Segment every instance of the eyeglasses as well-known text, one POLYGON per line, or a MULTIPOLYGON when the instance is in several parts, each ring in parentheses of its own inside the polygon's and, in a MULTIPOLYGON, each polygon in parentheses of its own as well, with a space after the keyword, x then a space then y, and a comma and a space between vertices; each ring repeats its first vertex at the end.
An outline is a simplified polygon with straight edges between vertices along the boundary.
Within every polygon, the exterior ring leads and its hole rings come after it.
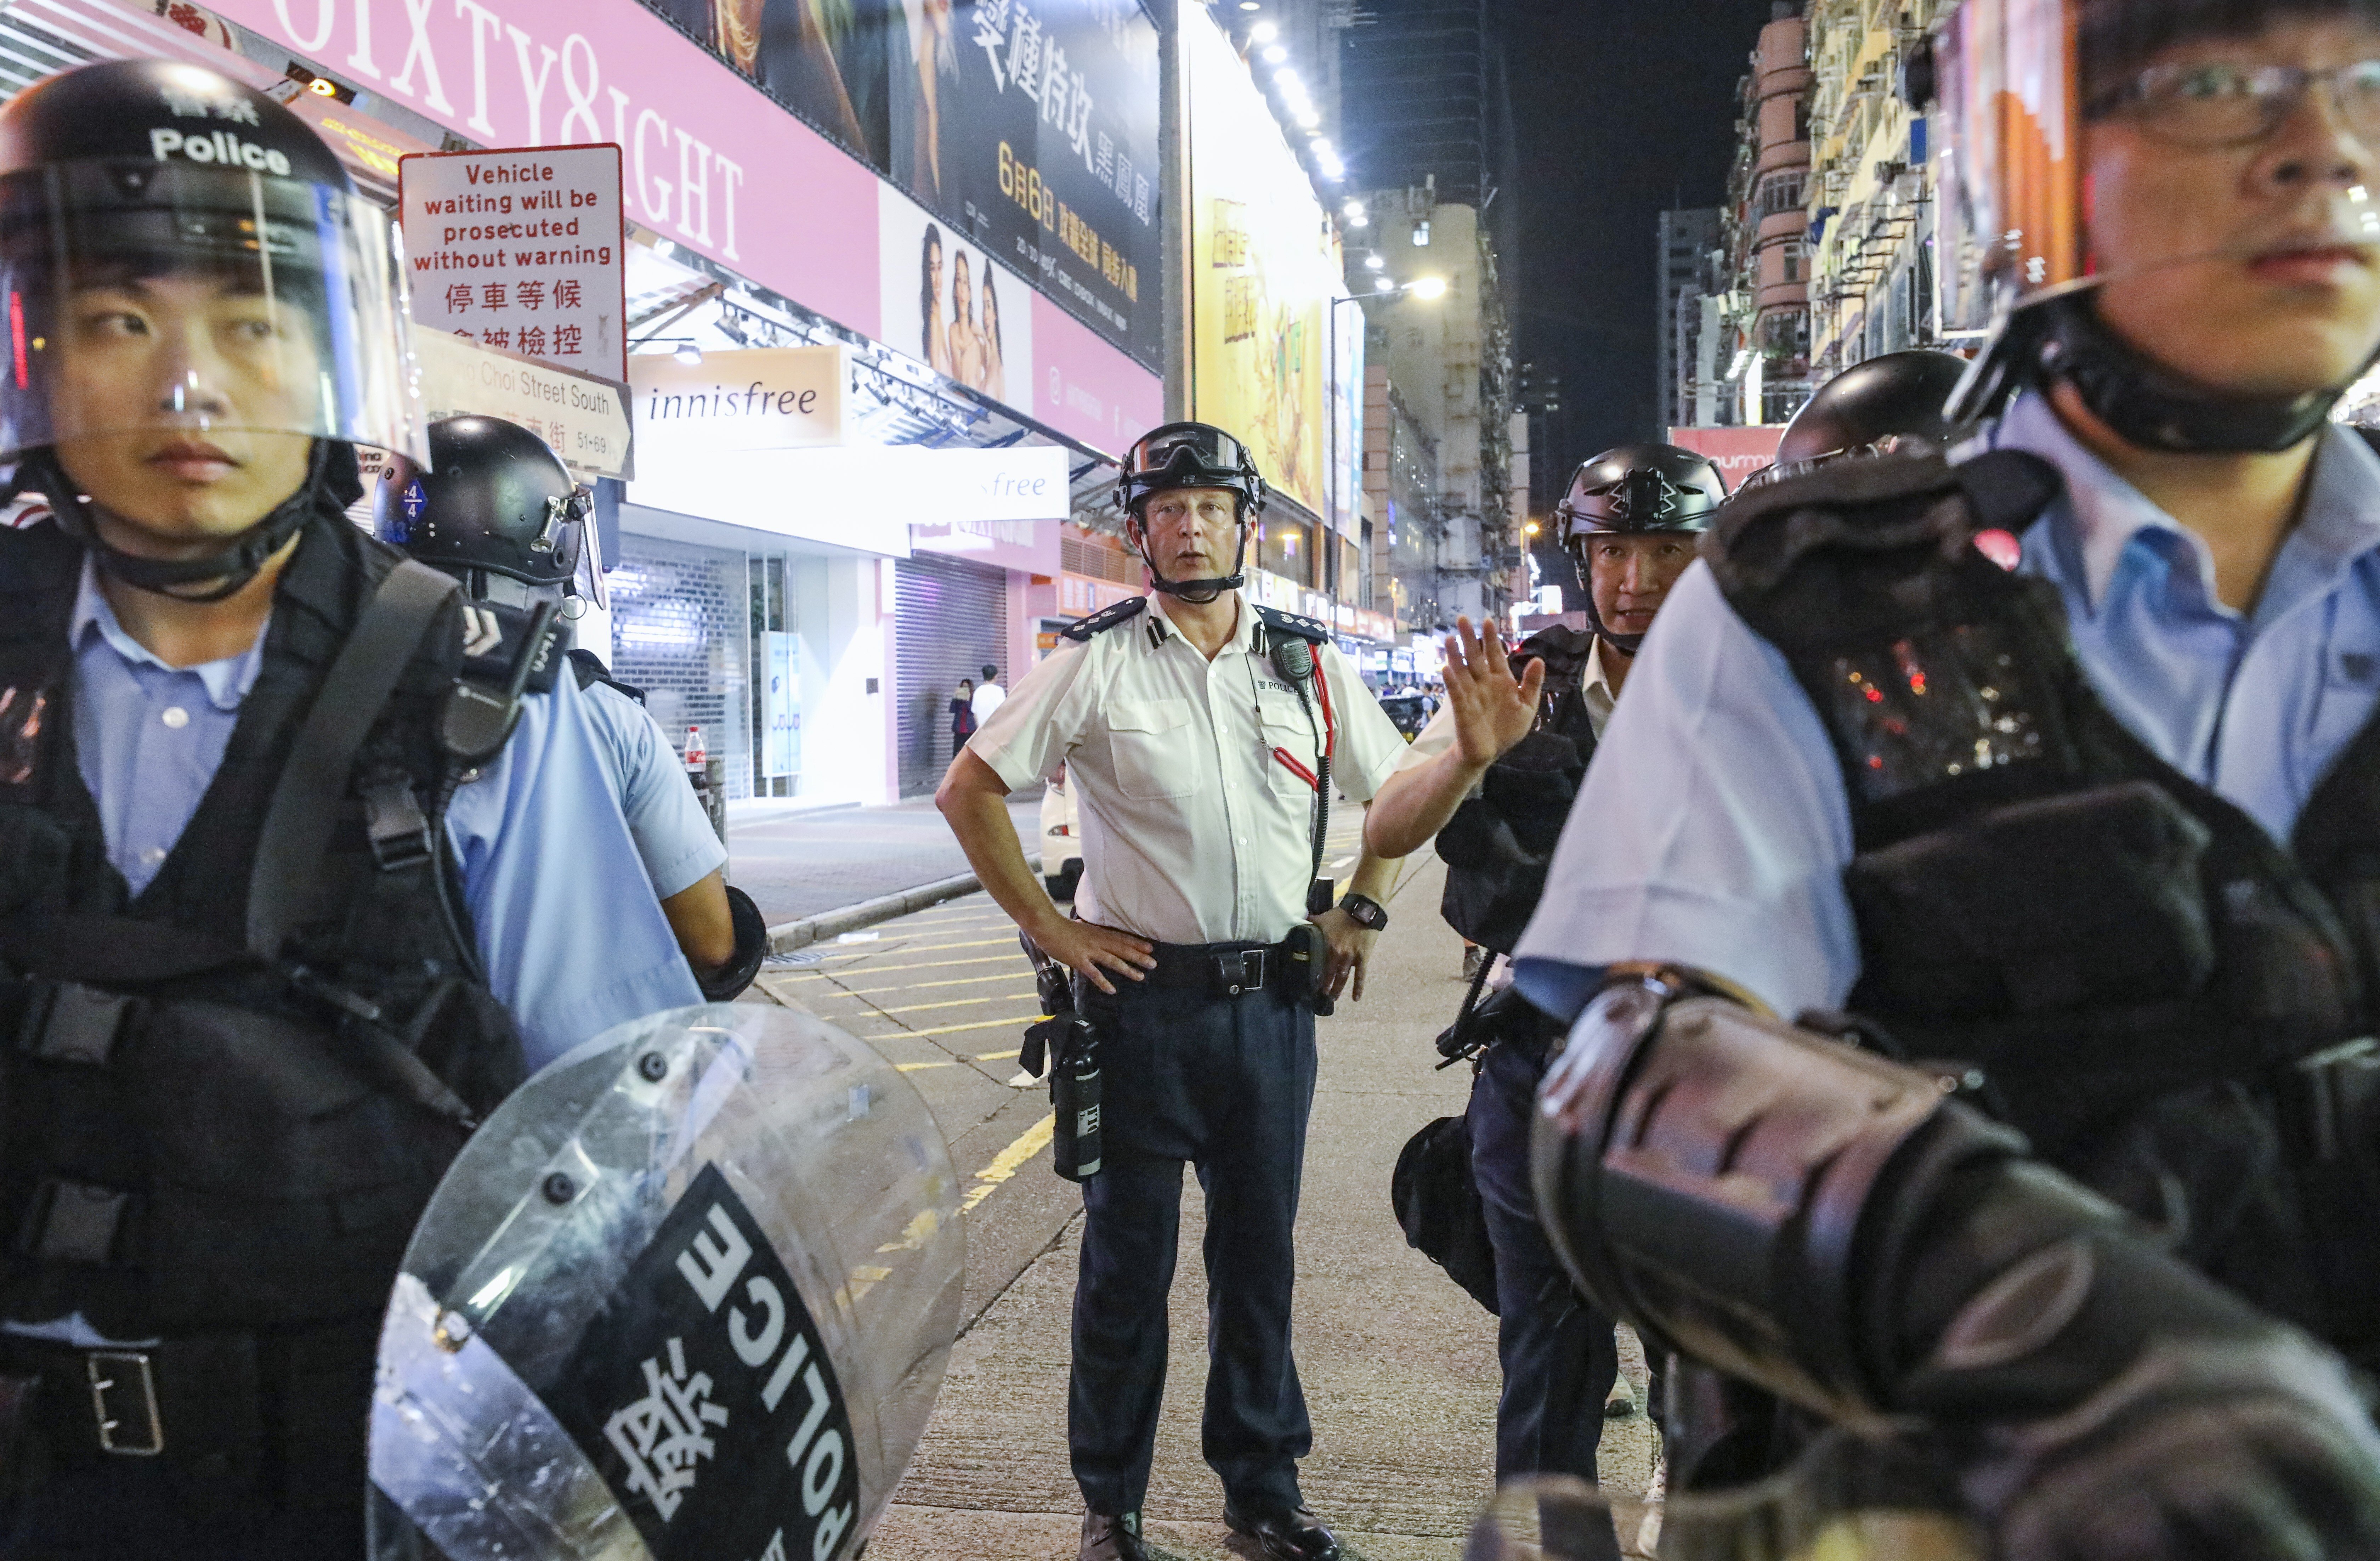
POLYGON ((2366 145, 2380 149, 2380 58, 2319 70, 2283 65, 2255 65, 2221 61, 2155 67, 2142 73, 2128 85, 2094 102, 2093 116, 2124 113, 2153 135, 2177 143, 2203 147, 2245 144, 2265 138, 2295 113, 2316 82, 2327 85, 2341 119, 2366 145))

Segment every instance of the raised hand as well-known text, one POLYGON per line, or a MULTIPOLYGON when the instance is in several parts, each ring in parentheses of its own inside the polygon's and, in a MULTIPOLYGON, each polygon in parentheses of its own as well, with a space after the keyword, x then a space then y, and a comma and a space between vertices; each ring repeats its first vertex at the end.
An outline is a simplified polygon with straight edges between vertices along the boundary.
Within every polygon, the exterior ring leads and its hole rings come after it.
POLYGON ((1445 665, 1443 677, 1448 701, 1454 713, 1457 750, 1466 767, 1482 770, 1526 736, 1535 725, 1544 681, 1545 663, 1532 660, 1522 677, 1515 678, 1500 636, 1492 632, 1475 633, 1467 616, 1458 618, 1456 634, 1444 641, 1445 665))

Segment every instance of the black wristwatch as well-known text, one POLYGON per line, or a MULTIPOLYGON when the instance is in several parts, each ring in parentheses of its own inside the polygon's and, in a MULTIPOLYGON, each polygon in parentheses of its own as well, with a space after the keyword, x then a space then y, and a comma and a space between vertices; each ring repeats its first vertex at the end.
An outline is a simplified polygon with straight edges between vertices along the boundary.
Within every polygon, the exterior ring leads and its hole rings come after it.
POLYGON ((1389 915, 1384 906, 1366 896, 1351 892, 1342 896, 1338 904, 1359 927, 1377 933, 1388 926, 1389 915))

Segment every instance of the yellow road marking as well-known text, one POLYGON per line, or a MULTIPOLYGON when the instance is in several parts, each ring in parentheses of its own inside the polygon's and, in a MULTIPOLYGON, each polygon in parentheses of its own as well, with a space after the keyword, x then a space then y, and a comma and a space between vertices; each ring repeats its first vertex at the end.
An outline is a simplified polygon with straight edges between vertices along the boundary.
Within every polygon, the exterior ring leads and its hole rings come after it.
MULTIPOLYGON (((979 997, 905 1006, 898 1007, 884 1007, 871 1004, 868 1005, 870 1011, 885 1014, 905 1014, 957 1006, 966 1006, 986 1003, 1036 998, 1036 992, 1029 990, 1020 993, 1008 993, 979 997)), ((833 994, 837 995, 856 996, 860 994, 845 992, 833 994)))
POLYGON ((909 1031, 905 1033, 926 1036, 953 1033, 988 1028, 1012 1027, 1037 1022, 1043 1017, 1036 1011, 1026 1015, 1006 1018, 909 1031))
POLYGON ((976 1186, 970 1189, 961 1202, 962 1211, 972 1211, 1051 1141, 1054 1135, 1055 1116, 1053 1112, 1043 1117, 1001 1152, 992 1162, 975 1175, 976 1186))
POLYGON ((970 1060, 980 1062, 1013 1059, 1021 1056, 1022 1047, 1014 1050, 978 1055, 970 1060))
POLYGON ((898 1072, 906 1073, 922 1070, 957 1066, 955 1060, 944 1060, 910 1063, 895 1065, 898 1072))
MULTIPOLYGON (((881 941, 888 945, 881 951, 909 954, 982 946, 995 946, 1004 944, 1014 945, 1014 938, 999 938, 938 945, 909 943, 897 935, 881 941)), ((852 953, 826 957, 837 959, 861 959, 871 957, 874 951, 858 951, 852 953)))
POLYGON ((841 992, 852 995, 872 995, 917 991, 957 984, 972 984, 1013 979, 1007 972, 990 972, 979 976, 935 982, 910 982, 900 985, 871 988, 840 988, 841 992))
MULTIPOLYGON (((871 975, 902 969, 941 969, 984 963, 1003 963, 1010 959, 1023 960, 1024 957, 1020 952, 1007 957, 979 957, 964 959, 916 961, 905 964, 890 964, 868 967, 864 973, 871 975)), ((855 970, 845 974, 857 974, 862 972, 855 970)), ((825 979, 822 974, 816 979, 825 979)))

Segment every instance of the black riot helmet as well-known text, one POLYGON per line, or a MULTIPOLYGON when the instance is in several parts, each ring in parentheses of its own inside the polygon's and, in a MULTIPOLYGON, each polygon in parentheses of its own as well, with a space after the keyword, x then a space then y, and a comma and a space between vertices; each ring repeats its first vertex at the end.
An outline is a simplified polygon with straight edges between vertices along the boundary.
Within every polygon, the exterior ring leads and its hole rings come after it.
POLYGON ((1227 576, 1207 579, 1169 582, 1143 546, 1143 555, 1156 590, 1196 603, 1211 602, 1224 591, 1236 589, 1245 582, 1244 564, 1248 525, 1263 510, 1269 490, 1251 453, 1239 439, 1212 425, 1193 421, 1165 424, 1143 435, 1125 454, 1116 495, 1119 506, 1145 526, 1145 507, 1149 497, 1161 491, 1189 488, 1224 489, 1237 494, 1238 543, 1233 566, 1227 576))
POLYGON ((601 581, 590 527, 591 499, 539 435, 501 418, 474 415, 442 420, 429 428, 430 470, 402 463, 381 486, 374 506, 374 530, 381 539, 462 579, 475 599, 495 599, 517 605, 529 594, 551 595, 579 579, 601 581), (530 591, 506 589, 506 579, 530 591))
POLYGON ((60 520, 114 576, 134 586, 214 600, 243 585, 326 498, 343 506, 360 496, 352 446, 361 443, 418 458, 426 452, 407 337, 401 255, 388 216, 358 194, 334 153, 286 107, 224 75, 193 64, 128 60, 86 66, 42 79, 0 109, 0 294, 7 362, 0 370, 0 461, 16 463, 16 488, 44 491, 60 520), (232 479, 292 453, 291 437, 311 441, 299 489, 212 555, 169 562, 127 555, 98 541, 88 506, 141 491, 158 451, 182 449, 201 465, 221 455, 232 479), (105 328, 130 318, 140 330, 105 328))
MULTIPOLYGON (((2380 19, 2373 0, 1962 0, 1944 19, 1903 80, 1906 96, 1935 129, 1943 325, 1992 338, 1949 409, 1962 423, 1994 414, 2019 390, 2068 384, 2098 420, 2133 446, 2180 453, 2280 452, 2313 434, 2371 360, 2330 385, 2298 393, 2248 393, 2208 384, 2157 360, 2155 343, 2128 339, 2106 323, 2096 302, 2112 282, 2200 262, 2249 259, 2275 238, 2267 225, 2250 225, 2225 238, 2179 233, 2157 253, 2155 236, 2133 236, 2137 251, 2112 256, 2093 246, 2089 213, 2110 195, 2085 189, 2082 127, 2090 122, 2127 119, 2150 141, 2188 148, 2251 145, 2277 130, 2312 88, 2328 94, 2328 107, 2366 147, 2380 147, 2380 84, 2355 68, 2311 83, 2290 70, 2241 71, 2223 62, 2158 63, 2164 50, 2199 39, 2240 40, 2289 17, 2380 19)), ((2380 208, 2368 180, 2325 193, 2298 242, 2362 246, 2380 238, 2380 208)), ((2326 179, 2313 173, 2310 198, 2326 179)))
POLYGON ((1968 367, 1966 360, 1944 351, 1918 349, 1885 354, 1856 364, 1826 382, 1792 419, 1780 438, 1777 460, 1779 469, 1802 467, 1842 457, 1886 453, 1912 448, 1946 449, 1955 431, 1944 409, 1968 367))
POLYGON ((1698 533, 1706 530, 1728 492, 1717 466, 1705 456, 1663 443, 1617 446, 1582 463, 1556 513, 1561 539, 1576 564, 1590 621, 1597 634, 1623 653, 1634 654, 1644 636, 1615 634, 1604 625, 1593 599, 1587 545, 1598 534, 1698 533))
POLYGON ((1596 533, 1637 533, 1652 531, 1702 531, 1728 493, 1716 464, 1699 454, 1669 445, 1644 444, 1618 446, 1582 463, 1556 513, 1565 545, 1575 546, 1578 538, 1596 533))

